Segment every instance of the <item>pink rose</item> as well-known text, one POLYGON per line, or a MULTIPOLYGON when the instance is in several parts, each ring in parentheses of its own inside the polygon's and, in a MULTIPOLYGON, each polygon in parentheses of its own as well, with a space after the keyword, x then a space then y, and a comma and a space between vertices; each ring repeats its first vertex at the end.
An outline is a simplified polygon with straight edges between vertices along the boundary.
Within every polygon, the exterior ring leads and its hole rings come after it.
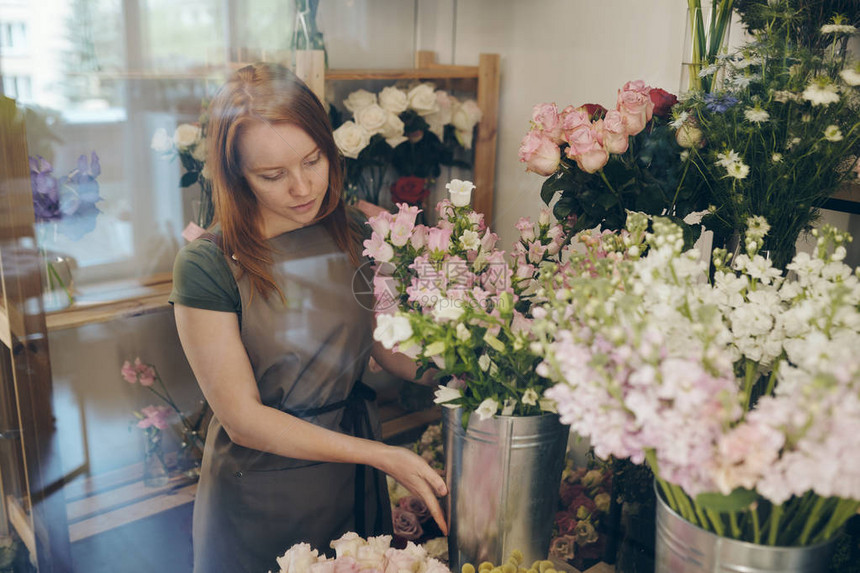
POLYGON ((334 560, 334 573, 358 573, 360 569, 358 562, 353 557, 347 556, 339 557, 334 560))
POLYGON ((591 123, 590 115, 582 108, 575 108, 568 106, 561 112, 561 125, 563 133, 563 137, 565 141, 570 142, 573 137, 575 132, 584 127, 589 127, 591 123))
POLYGON ((563 535, 552 540, 549 551, 550 555, 562 560, 563 561, 567 561, 573 559, 575 556, 575 550, 576 540, 574 537, 567 535, 563 535))
POLYGON ((562 140, 561 136, 562 130, 559 113, 555 103, 544 103, 533 106, 532 121, 536 129, 556 144, 560 144, 562 140))
POLYGON ((618 90, 617 105, 617 110, 621 112, 626 122, 628 134, 634 136, 643 130, 647 122, 651 119, 654 105, 650 97, 650 92, 651 88, 645 85, 640 79, 636 81, 626 83, 623 88, 618 90))
POLYGON ((647 114, 647 121, 651 120, 654 108, 654 102, 650 101, 650 94, 653 88, 645 84, 643 80, 636 80, 628 82, 622 87, 622 91, 634 92, 647 97, 649 101, 646 106, 647 114))
POLYGON ((399 507, 404 510, 411 513, 417 517, 420 523, 424 523, 431 517, 429 509, 423 500, 414 496, 405 496, 399 500, 399 507))
POLYGON ((603 131, 603 143, 608 153, 622 154, 627 150, 629 142, 627 131, 624 122, 623 116, 618 110, 611 110, 606 113, 602 123, 603 131))
POLYGON ((599 133, 593 128, 587 129, 580 129, 575 132, 574 137, 570 143, 570 147, 566 150, 567 156, 575 161, 580 169, 588 173, 593 173, 601 169, 608 161, 608 153, 599 140, 599 133))
POLYGON ((532 130, 523 138, 519 151, 519 158, 521 162, 527 163, 526 171, 530 171, 543 176, 548 176, 554 173, 558 167, 560 160, 560 148, 555 142, 538 130, 532 130))

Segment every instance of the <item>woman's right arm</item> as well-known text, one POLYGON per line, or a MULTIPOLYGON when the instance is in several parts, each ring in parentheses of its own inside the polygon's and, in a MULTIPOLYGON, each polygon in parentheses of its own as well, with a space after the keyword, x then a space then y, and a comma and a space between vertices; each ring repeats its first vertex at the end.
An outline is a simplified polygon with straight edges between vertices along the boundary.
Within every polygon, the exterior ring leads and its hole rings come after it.
POLYGON ((184 351, 203 393, 231 440, 239 445, 287 457, 316 461, 362 464, 373 466, 392 476, 414 494, 424 500, 443 532, 448 531, 437 497, 448 494, 443 479, 419 456, 409 450, 351 436, 323 428, 262 404, 250 362, 240 337, 238 318, 234 313, 207 310, 174 304, 178 332, 184 351))

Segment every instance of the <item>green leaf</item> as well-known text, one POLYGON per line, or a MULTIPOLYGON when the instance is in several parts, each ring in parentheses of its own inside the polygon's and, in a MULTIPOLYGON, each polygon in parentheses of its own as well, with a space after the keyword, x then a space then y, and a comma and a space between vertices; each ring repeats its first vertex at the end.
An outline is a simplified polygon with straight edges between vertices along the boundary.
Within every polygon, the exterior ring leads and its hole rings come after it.
POLYGON ((572 178, 568 176, 566 171, 558 170, 547 178, 544 182, 541 188, 541 198, 546 205, 549 205, 558 191, 562 191, 571 188, 572 178))
POLYGON ((715 492, 708 492, 697 495, 695 499, 696 503, 703 508, 716 511, 722 513, 746 510, 757 500, 759 496, 754 490, 750 490, 743 488, 736 488, 731 494, 725 495, 715 492))
POLYGON ((183 174, 180 181, 180 187, 185 188, 190 186, 194 184, 198 181, 198 172, 194 171, 190 171, 183 174))

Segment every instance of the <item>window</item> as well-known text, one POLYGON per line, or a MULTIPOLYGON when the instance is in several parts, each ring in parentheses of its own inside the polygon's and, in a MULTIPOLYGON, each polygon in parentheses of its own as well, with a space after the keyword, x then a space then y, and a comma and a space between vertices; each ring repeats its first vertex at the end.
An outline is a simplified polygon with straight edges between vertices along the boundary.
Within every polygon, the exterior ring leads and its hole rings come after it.
POLYGON ((3 89, 6 96, 20 101, 26 103, 32 101, 32 91, 31 78, 28 76, 3 76, 3 89))
POLYGON ((0 25, 0 51, 6 56, 21 55, 27 52, 27 25, 23 22, 2 22, 0 25))

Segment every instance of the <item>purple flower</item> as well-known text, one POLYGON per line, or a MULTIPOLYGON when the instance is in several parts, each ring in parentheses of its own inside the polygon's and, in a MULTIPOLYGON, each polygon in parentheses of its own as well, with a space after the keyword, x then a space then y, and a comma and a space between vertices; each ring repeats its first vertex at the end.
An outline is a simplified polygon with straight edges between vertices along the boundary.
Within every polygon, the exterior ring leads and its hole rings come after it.
POLYGON ((738 103, 738 99, 730 95, 721 95, 710 93, 706 93, 704 96, 704 100, 706 104, 706 109, 711 112, 716 113, 723 113, 738 103))
POLYGON ((400 508, 413 514, 417 517, 420 523, 423 523, 431 517, 429 509, 423 500, 414 496, 404 496, 399 502, 399 506, 400 508))
POLYGON ((424 533, 422 528, 416 515, 399 507, 395 507, 392 512, 393 524, 393 533, 407 540, 413 541, 419 539, 424 533))
POLYGON ((59 182, 53 175, 53 166, 41 156, 29 157, 29 164, 35 216, 38 221, 60 220, 61 216, 59 194, 59 182))
POLYGON ((101 200, 97 178, 101 173, 99 157, 93 152, 89 160, 84 154, 78 158, 76 168, 61 180, 53 175, 53 166, 41 156, 29 157, 32 191, 35 217, 38 222, 54 221, 58 223, 59 231, 73 240, 77 240, 95 228, 97 215, 102 211, 95 205, 101 200))

